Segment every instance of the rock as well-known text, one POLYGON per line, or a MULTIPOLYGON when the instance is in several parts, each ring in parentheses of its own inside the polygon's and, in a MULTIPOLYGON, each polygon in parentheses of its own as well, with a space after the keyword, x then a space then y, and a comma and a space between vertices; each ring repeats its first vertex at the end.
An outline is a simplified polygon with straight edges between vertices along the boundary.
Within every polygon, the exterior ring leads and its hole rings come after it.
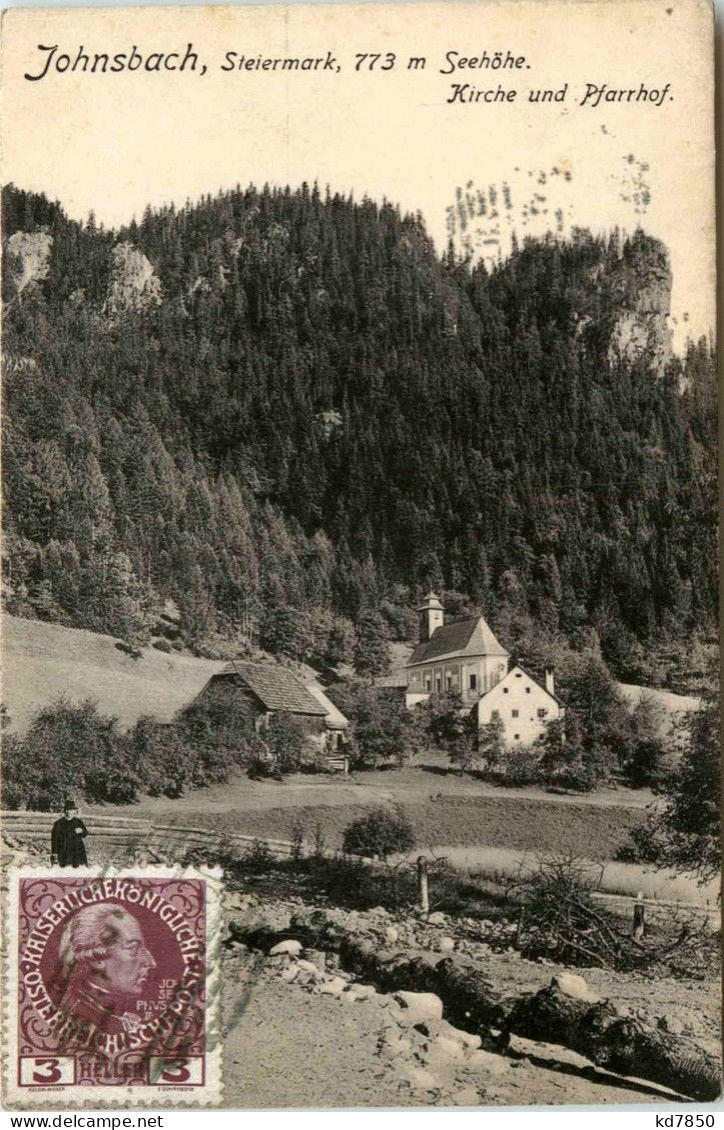
POLYGON ((637 233, 609 275, 608 283, 613 300, 616 319, 612 327, 608 353, 610 362, 615 363, 622 359, 631 365, 644 353, 658 376, 662 373, 671 355, 671 331, 668 324, 672 282, 672 277, 668 255, 663 244, 637 233))
POLYGON ((406 991, 400 991, 393 994, 394 999, 403 1010, 406 1020, 414 1025, 424 1020, 442 1020, 443 1008, 442 1000, 434 993, 418 993, 406 991))
POLYGON ((439 911, 428 914, 427 921, 428 925, 444 925, 447 919, 445 914, 439 911))
POLYGON ((290 920, 291 928, 303 932, 317 926, 322 927, 326 921, 326 917, 323 916, 321 922, 315 922, 315 915, 321 912, 313 912, 306 908, 293 912, 290 920))
POLYGON ((322 972, 317 965, 310 961, 302 958, 297 959, 297 965, 299 969, 316 977, 321 976, 322 972))
POLYGON ((383 1036, 380 1042, 379 1053, 382 1057, 390 1059, 395 1058, 412 1050, 412 1044, 409 1040, 401 1036, 397 1031, 390 1029, 383 1036))
POLYGON ((269 951, 269 956, 274 957, 285 954, 293 957, 298 957, 302 949, 302 944, 298 941, 293 939, 289 939, 278 943, 269 951))
POLYGON ((436 949, 442 953, 451 953, 455 948, 456 943, 454 939, 448 936, 444 936, 438 940, 436 949))
POLYGON ((227 896, 226 905, 227 910, 232 911, 240 911, 247 910, 251 905, 251 896, 245 893, 234 892, 227 896))
POLYGON ((438 1089, 440 1085, 434 1074, 428 1070, 421 1068, 410 1068, 404 1073, 406 1077, 413 1089, 421 1091, 430 1091, 438 1089))
POLYGON ((480 1103, 478 1092, 476 1087, 469 1085, 455 1092, 451 1098, 452 1105, 467 1107, 477 1107, 480 1103))
POLYGON ((475 1050, 481 1047, 481 1039, 480 1035, 467 1032, 456 1028, 444 1021, 443 1022, 444 1027, 441 1033, 448 1037, 457 1041, 467 1048, 475 1050))
POLYGON ((511 1065, 510 1061, 506 1058, 480 1049, 471 1052, 466 1062, 471 1067, 484 1070, 489 1074, 496 1076, 501 1075, 508 1071, 511 1065))
POLYGON ((438 1037, 442 1037, 457 1041, 460 1045, 474 1050, 481 1046, 481 1036, 457 1029, 447 1021, 443 1019, 424 1021, 415 1025, 415 1029, 419 1032, 434 1039, 438 1037))
POLYGON ((427 1062, 432 1065, 446 1066, 451 1061, 460 1060, 465 1054, 465 1048, 461 1042, 442 1035, 440 1035, 426 1043, 423 1047, 423 1053, 427 1062))
POLYGON ((116 244, 111 253, 110 282, 104 309, 109 318, 114 319, 120 315, 142 311, 161 302, 161 285, 152 265, 143 253, 127 241, 116 244))
POLYGON ((600 999, 590 988, 584 978, 580 975, 568 973, 562 973, 553 977, 551 981, 551 986, 557 989, 563 994, 572 998, 593 1003, 597 1003, 600 999))
POLYGON ((320 994, 336 996, 342 993, 346 987, 346 983, 342 978, 334 977, 329 981, 319 984, 317 990, 320 994))
POLYGON ((305 948, 304 952, 306 961, 314 965, 319 971, 324 972, 327 965, 327 957, 324 951, 305 948))
POLYGON ((246 909, 238 912, 240 922, 239 931, 266 930, 277 933, 289 930, 290 922, 288 913, 276 907, 258 907, 251 901, 246 909))
POLYGON ((54 238, 42 229, 34 232, 17 231, 7 239, 8 263, 6 274, 16 293, 20 294, 29 283, 41 281, 47 277, 50 267, 50 259, 54 238))
POLYGON ((291 965, 281 970, 280 977, 287 982, 295 981, 300 971, 298 965, 291 965))
POLYGON ((348 991, 345 995, 356 1001, 367 1000, 376 995, 376 991, 373 986, 364 984, 354 984, 349 987, 348 991))
POLYGON ((394 926, 387 926, 384 932, 385 941, 392 944, 398 941, 400 936, 398 929, 394 926))
POLYGON ((657 1022, 657 1027, 661 1030, 673 1035, 682 1035, 685 1029, 685 1026, 682 1020, 676 1016, 661 1016, 657 1022))

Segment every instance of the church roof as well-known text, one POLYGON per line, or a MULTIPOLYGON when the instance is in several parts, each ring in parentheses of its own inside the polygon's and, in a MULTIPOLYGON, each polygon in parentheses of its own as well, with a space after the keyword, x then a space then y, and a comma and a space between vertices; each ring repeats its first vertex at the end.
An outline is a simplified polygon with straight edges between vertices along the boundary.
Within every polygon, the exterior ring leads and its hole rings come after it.
POLYGON ((328 711, 305 687, 298 677, 286 668, 271 664, 255 664, 236 660, 229 663, 222 669, 221 676, 234 676, 239 677, 269 711, 285 711, 296 714, 326 716, 328 711))
POLYGON ((419 644, 414 650, 406 666, 410 666, 432 660, 455 656, 478 656, 493 655, 507 657, 508 653, 497 640, 483 616, 459 622, 443 625, 437 628, 430 639, 419 644))
POLYGON ((431 591, 424 597, 422 604, 417 610, 420 611, 431 609, 443 610, 443 606, 435 593, 431 591))

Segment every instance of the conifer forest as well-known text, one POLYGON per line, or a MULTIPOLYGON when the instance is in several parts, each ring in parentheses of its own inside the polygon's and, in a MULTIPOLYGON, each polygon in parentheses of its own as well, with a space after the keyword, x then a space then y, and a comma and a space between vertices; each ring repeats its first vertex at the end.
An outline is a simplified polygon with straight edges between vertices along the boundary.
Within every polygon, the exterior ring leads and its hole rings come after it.
POLYGON ((415 603, 432 587, 453 615, 481 609, 509 648, 535 628, 576 648, 596 637, 610 669, 621 678, 657 681, 651 657, 714 638, 716 618, 716 371, 713 344, 704 338, 675 355, 665 332, 671 277, 666 248, 643 231, 529 238, 491 269, 452 250, 438 255, 419 215, 404 215, 391 203, 344 197, 304 184, 295 189, 238 188, 184 206, 151 210, 120 231, 70 220, 58 203, 9 185, 3 193, 5 592, 9 612, 114 635, 133 645, 159 633, 201 655, 234 654, 248 639, 275 655, 333 665, 375 648, 375 639, 416 639, 415 603))

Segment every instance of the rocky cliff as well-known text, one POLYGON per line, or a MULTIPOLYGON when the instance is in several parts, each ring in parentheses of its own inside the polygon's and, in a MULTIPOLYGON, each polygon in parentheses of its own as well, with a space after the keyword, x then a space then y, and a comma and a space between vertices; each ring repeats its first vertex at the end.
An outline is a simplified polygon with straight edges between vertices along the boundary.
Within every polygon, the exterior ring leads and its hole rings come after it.
POLYGON ((661 375, 671 358, 671 331, 669 323, 672 276, 668 253, 660 242, 638 231, 607 278, 607 287, 614 314, 607 359, 613 364, 621 361, 630 365, 645 356, 657 374, 661 375))

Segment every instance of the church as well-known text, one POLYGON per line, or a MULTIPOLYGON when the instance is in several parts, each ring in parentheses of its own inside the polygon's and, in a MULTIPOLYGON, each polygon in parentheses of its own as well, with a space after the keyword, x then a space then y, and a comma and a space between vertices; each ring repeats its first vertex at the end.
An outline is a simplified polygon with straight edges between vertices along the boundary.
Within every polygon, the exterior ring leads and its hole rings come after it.
POLYGON ((406 705, 411 708, 433 696, 448 693, 459 694, 465 708, 476 713, 479 727, 487 725, 496 711, 503 724, 504 739, 507 746, 530 745, 543 734, 547 723, 565 717, 565 707, 555 692, 553 671, 546 671, 544 686, 510 658, 510 653, 499 643, 483 616, 479 616, 463 621, 445 624, 443 606, 435 593, 429 592, 418 610, 420 627, 419 641, 406 665, 406 705))

